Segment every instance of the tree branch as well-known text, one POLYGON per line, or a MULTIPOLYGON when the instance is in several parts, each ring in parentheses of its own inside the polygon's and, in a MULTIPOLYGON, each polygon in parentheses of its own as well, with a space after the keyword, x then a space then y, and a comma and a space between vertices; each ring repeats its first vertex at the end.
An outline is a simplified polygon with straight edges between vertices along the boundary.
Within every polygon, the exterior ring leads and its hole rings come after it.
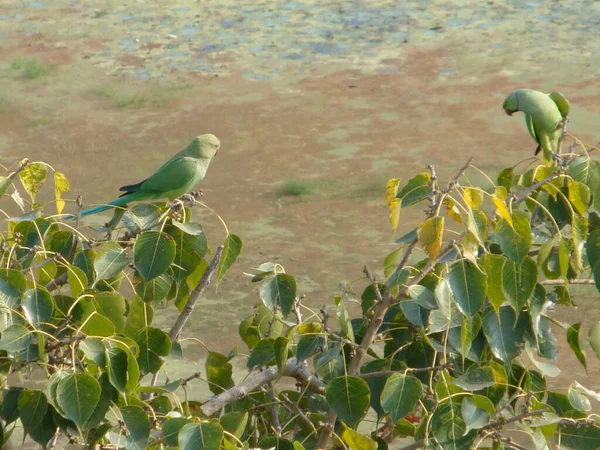
POLYGON ((568 284, 571 285, 575 284, 580 285, 594 285, 597 283, 592 279, 573 279, 566 282, 562 279, 557 279, 553 280, 543 280, 539 283, 543 285, 556 286, 560 286, 568 284))
POLYGON ((181 334, 182 330, 194 309, 196 303, 204 290, 211 281, 212 275, 219 265, 224 247, 222 244, 218 248, 210 263, 206 269, 198 285, 191 293, 189 298, 183 310, 180 314, 169 332, 169 336, 171 340, 176 340, 181 334))
MULTIPOLYGON (((279 377, 277 366, 272 366, 262 371, 250 375, 244 381, 216 396, 201 406, 202 412, 208 416, 215 414, 229 404, 236 400, 247 396, 261 386, 275 380, 279 377)), ((325 391, 325 384, 319 380, 306 368, 304 364, 294 358, 290 358, 287 362, 282 375, 295 378, 301 383, 307 386, 312 391, 323 395, 325 391)))

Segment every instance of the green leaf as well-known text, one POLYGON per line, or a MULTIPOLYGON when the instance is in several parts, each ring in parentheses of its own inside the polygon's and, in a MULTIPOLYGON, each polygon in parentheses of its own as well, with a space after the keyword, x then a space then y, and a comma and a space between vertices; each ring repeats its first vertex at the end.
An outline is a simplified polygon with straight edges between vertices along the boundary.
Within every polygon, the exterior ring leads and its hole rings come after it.
MULTIPOLYGON (((50 446, 48 444, 56 432, 57 426, 54 419, 54 415, 57 414, 52 406, 48 405, 46 412, 42 419, 42 422, 37 427, 26 430, 30 437, 44 448, 48 448, 50 446)), ((0 429, 0 434, 2 432, 0 429)))
POLYGON ((525 345, 525 350, 527 355, 535 367, 538 368, 543 375, 549 377, 557 377, 560 373, 560 369, 552 364, 545 362, 537 360, 533 354, 533 350, 530 344, 526 340, 525 345))
POLYGON ((407 293, 411 299, 421 307, 429 310, 439 308, 436 302, 434 293, 429 289, 423 286, 419 285, 414 285, 409 287, 407 293))
POLYGON ((274 342, 274 348, 275 358, 277 365, 278 369, 278 373, 280 376, 283 375, 288 357, 288 354, 290 346, 290 341, 285 337, 278 337, 274 342))
POLYGON ((248 421, 248 412, 231 412, 227 413, 220 417, 219 421, 223 429, 240 440, 246 428, 248 421))
POLYGON ((96 365, 100 368, 104 368, 106 364, 106 348, 103 343, 101 339, 96 338, 92 337, 88 337, 80 343, 79 348, 84 353, 85 357, 95 362, 96 365))
POLYGON ((526 257, 532 242, 531 227, 528 216, 523 213, 519 212, 515 212, 511 214, 512 226, 508 221, 503 218, 499 219, 495 228, 495 232, 501 249, 508 258, 517 263, 521 263, 526 257))
POLYGON ((567 184, 568 186, 568 197, 575 210, 580 214, 586 214, 591 198, 591 193, 589 188, 585 184, 572 180, 568 180, 567 184))
POLYGON ((24 389, 20 387, 11 387, 8 389, 3 389, 2 394, 1 415, 5 422, 9 424, 15 421, 19 418, 18 401, 20 396, 24 389))
POLYGON ((401 206, 404 207, 410 206, 428 198, 431 194, 431 189, 429 185, 431 181, 431 175, 428 173, 421 173, 410 179, 406 185, 397 193, 396 198, 401 199, 401 206))
POLYGON ((569 386, 568 393, 568 397, 571 404, 576 410, 586 412, 592 412, 592 407, 591 403, 589 399, 579 387, 579 383, 575 382, 569 386))
POLYGON ((256 367, 265 367, 275 359, 275 353, 274 344, 275 340, 271 338, 266 338, 258 342, 258 343, 253 350, 248 359, 247 364, 248 369, 251 370, 256 367))
POLYGON ((94 294, 94 298, 93 303, 96 310, 103 316, 109 319, 113 325, 116 333, 120 333, 124 328, 127 320, 126 313, 127 310, 125 298, 118 292, 99 292, 94 294))
POLYGON ((479 367, 468 371, 461 376, 453 380, 452 383, 467 391, 478 391, 494 385, 495 381, 494 373, 492 367, 479 367))
MULTIPOLYGON (((389 375, 380 375, 382 376, 370 377, 365 379, 369 387, 371 394, 370 402, 371 406, 375 411, 379 417, 383 416, 384 412, 381 402, 381 393, 382 393, 389 375)), ((368 362, 361 367, 361 373, 364 374, 392 370, 396 370, 400 371, 404 367, 400 361, 396 359, 377 359, 368 362)))
POLYGON ((137 238, 134 247, 134 265, 141 276, 146 280, 150 280, 166 272, 169 267, 175 258, 176 250, 175 240, 167 233, 156 231, 147 231, 140 234, 137 238))
POLYGON ((359 433, 355 431, 350 428, 345 427, 343 433, 342 431, 341 437, 344 442, 350 449, 355 450, 378 450, 378 444, 374 440, 367 436, 359 433))
POLYGON ((31 198, 32 203, 34 203, 35 199, 47 177, 47 165, 40 163, 33 163, 28 165, 18 174, 25 190, 31 198))
POLYGON ((511 166, 511 168, 506 168, 501 170, 498 175, 497 180, 498 184, 506 188, 506 190, 510 190, 513 184, 514 176, 514 170, 511 166))
POLYGON ((431 432, 438 442, 439 448, 457 450, 469 450, 477 434, 475 430, 468 431, 462 415, 461 406, 453 401, 445 401, 436 408, 431 418, 431 432))
POLYGON ((12 325, 5 329, 0 338, 0 350, 5 350, 10 354, 16 354, 28 348, 32 342, 32 334, 28 329, 21 325, 12 325))
POLYGON ((227 235, 224 245, 224 248, 222 254, 217 273, 217 283, 219 283, 226 273, 236 260, 240 253, 242 249, 242 239, 235 235, 231 233, 227 235))
POLYGON ((518 352, 518 346, 523 340, 524 331, 523 327, 517 324, 517 317, 514 310, 510 307, 506 306, 500 308, 497 314, 493 309, 488 309, 483 313, 482 322, 482 328, 493 353, 498 358, 505 362, 509 362, 518 352))
POLYGON ((98 336, 107 337, 115 334, 115 326, 108 318, 99 313, 95 304, 90 300, 86 300, 81 303, 83 310, 83 316, 81 322, 82 324, 81 331, 86 334, 92 336, 98 336))
POLYGON ((273 277, 266 279, 261 285, 259 293, 263 302, 271 311, 280 310, 284 317, 291 313, 296 296, 296 282, 293 276, 286 274, 278 274, 273 277))
POLYGON ((125 327, 123 331, 123 334, 132 338, 139 330, 152 323, 154 314, 154 311, 151 305, 145 303, 137 296, 133 296, 129 301, 129 310, 125 327))
POLYGON ((462 326, 460 330, 461 344, 460 352, 461 350, 461 355, 463 355, 463 359, 468 355, 473 341, 477 336, 482 326, 481 315, 476 315, 471 318, 464 317, 462 322, 462 326))
POLYGON ((561 448, 575 450, 597 450, 600 446, 600 427, 596 426, 586 426, 582 427, 569 425, 561 428, 560 431, 560 438, 561 448))
POLYGON ((587 372, 587 365, 586 356, 584 351, 581 346, 579 334, 581 326, 581 323, 578 323, 571 326, 567 331, 567 340, 576 357, 586 370, 587 372))
POLYGON ((226 357, 220 353, 209 351, 208 354, 205 365, 207 379, 210 391, 216 395, 233 386, 232 373, 232 366, 226 357))
POLYGON ((67 268, 67 279, 68 283, 71 293, 75 298, 79 297, 84 290, 87 289, 88 283, 88 279, 84 271, 78 267, 69 265, 67 268))
POLYGON ((57 402, 66 418, 72 421, 81 429, 92 414, 100 398, 101 390, 99 382, 93 377, 87 374, 72 374, 62 379, 58 384, 56 390, 57 402))
POLYGON ((77 251, 73 260, 73 265, 77 267, 82 270, 85 274, 87 278, 88 282, 93 282, 95 278, 94 261, 97 257, 97 253, 93 248, 77 251))
POLYGON ((150 432, 151 424, 147 413, 139 406, 131 405, 121 408, 122 417, 128 432, 125 445, 127 450, 140 450, 147 449, 150 432))
POLYGON ((418 240, 430 257, 432 259, 438 254, 441 248, 444 228, 444 217, 435 216, 427 219, 418 227, 418 240))
POLYGON ((159 329, 150 327, 146 327, 141 329, 134 335, 133 339, 139 346, 140 352, 138 357, 138 361, 140 369, 144 374, 149 373, 156 373, 162 367, 164 360, 161 358, 169 355, 172 345, 171 340, 165 332, 159 329))
POLYGON ((1 197, 5 194, 7 190, 12 184, 12 179, 6 176, 0 176, 0 197, 1 197))
POLYGON ((30 289, 24 293, 22 301, 22 306, 25 316, 30 323, 35 326, 48 322, 52 316, 54 309, 54 303, 51 295, 44 287, 39 287, 34 289, 30 289))
POLYGON ((364 416, 370 404, 370 393, 369 388, 366 382, 360 378, 348 376, 341 376, 331 380, 327 385, 325 392, 326 399, 330 406, 336 413, 340 419, 352 427, 357 426, 364 416))
POLYGON ((84 426, 85 429, 89 429, 97 427, 105 418, 112 403, 117 397, 116 393, 113 387, 108 380, 109 376, 104 372, 99 378, 101 389, 100 397, 91 415, 84 426))
POLYGON ((134 260, 126 254, 126 249, 122 248, 117 242, 110 241, 101 245, 93 262, 94 269, 96 273, 96 279, 94 285, 101 280, 109 279, 121 273, 123 269, 129 265, 134 260))
POLYGON ((421 383, 417 378, 403 374, 392 374, 386 382, 381 397, 381 404, 383 408, 390 416, 394 422, 402 418, 412 411, 414 407, 418 404, 422 394, 422 387, 421 383))
POLYGON ((48 403, 46 397, 43 392, 35 390, 23 390, 18 399, 18 404, 19 416, 23 425, 25 433, 41 425, 48 407, 48 403))
POLYGON ((472 317, 476 315, 481 308, 485 300, 486 296, 487 286, 486 275, 479 270, 475 265, 465 260, 461 260, 453 265, 448 275, 448 280, 453 296, 457 303, 459 310, 468 317, 472 317))
POLYGON ((27 281, 25 276, 21 272, 14 269, 0 269, 0 305, 10 308, 15 308, 20 305, 21 297, 27 288, 27 281))
POLYGON ((537 282, 537 266, 532 258, 527 257, 520 263, 516 263, 510 260, 506 260, 502 269, 502 290, 508 302, 518 314, 523 307, 532 296, 537 282))
POLYGON ((165 299, 169 293, 173 282, 173 279, 168 271, 146 282, 137 272, 135 272, 133 281, 136 294, 146 303, 152 303, 159 302, 165 299))
POLYGON ((180 431, 186 424, 191 423, 190 419, 183 417, 179 417, 175 418, 167 418, 164 422, 162 426, 164 444, 171 447, 176 447, 178 444, 178 436, 180 431))
POLYGON ((598 321, 590 328, 589 333, 589 338, 590 346, 596 355, 600 360, 600 321, 598 321))
POLYGON ((221 446, 221 442, 223 438, 223 429, 218 423, 212 422, 202 422, 200 423, 190 423, 183 426, 179 433, 178 442, 180 450, 219 450, 221 446))
POLYGON ((128 354, 122 349, 118 347, 114 347, 106 350, 107 370, 110 382, 119 392, 123 393, 127 391, 128 367, 128 354))
POLYGON ((478 408, 475 404, 472 399, 468 397, 464 397, 463 399, 461 408, 462 416, 466 426, 466 433, 474 429, 479 429, 488 424, 489 422, 490 414, 484 409, 478 408))
POLYGON ((189 223, 183 224, 173 220, 173 226, 167 227, 165 231, 172 236, 176 244, 176 252, 173 264, 173 270, 177 280, 182 280, 191 274, 201 263, 208 249, 206 237, 199 224, 189 223))
POLYGON ((591 232, 588 237, 585 246, 588 259, 590 267, 594 267, 600 259, 600 228, 591 232))

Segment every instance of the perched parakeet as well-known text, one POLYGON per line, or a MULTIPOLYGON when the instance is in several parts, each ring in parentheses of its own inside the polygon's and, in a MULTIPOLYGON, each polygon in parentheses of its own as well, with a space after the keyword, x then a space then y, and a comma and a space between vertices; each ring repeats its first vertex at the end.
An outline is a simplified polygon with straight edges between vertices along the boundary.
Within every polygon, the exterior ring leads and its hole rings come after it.
POLYGON ((510 94, 505 100, 503 104, 503 108, 507 115, 511 115, 518 111, 522 111, 525 115, 527 128, 531 136, 538 144, 535 154, 542 150, 544 159, 548 163, 552 162, 552 154, 557 152, 558 143, 561 133, 559 129, 559 124, 568 114, 570 110, 570 105, 566 98, 561 94, 557 92, 546 94, 538 91, 527 89, 519 89, 510 94))
POLYGON ((138 183, 121 187, 119 190, 125 192, 119 198, 107 204, 84 210, 81 215, 83 217, 107 210, 113 207, 121 207, 131 202, 166 198, 172 200, 190 192, 193 187, 205 177, 207 170, 212 159, 220 151, 220 142, 217 137, 211 134, 205 134, 195 138, 187 147, 178 153, 165 163, 150 177, 138 183))

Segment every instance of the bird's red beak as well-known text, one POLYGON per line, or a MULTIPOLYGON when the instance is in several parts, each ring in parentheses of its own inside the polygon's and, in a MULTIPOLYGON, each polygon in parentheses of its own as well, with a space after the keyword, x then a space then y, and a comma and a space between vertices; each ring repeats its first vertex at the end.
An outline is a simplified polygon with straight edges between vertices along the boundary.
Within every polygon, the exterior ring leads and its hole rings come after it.
POLYGON ((504 108, 505 113, 510 116, 512 116, 516 111, 511 110, 507 108, 504 108))
POLYGON ((217 155, 220 151, 221 147, 219 146, 216 151, 217 155))

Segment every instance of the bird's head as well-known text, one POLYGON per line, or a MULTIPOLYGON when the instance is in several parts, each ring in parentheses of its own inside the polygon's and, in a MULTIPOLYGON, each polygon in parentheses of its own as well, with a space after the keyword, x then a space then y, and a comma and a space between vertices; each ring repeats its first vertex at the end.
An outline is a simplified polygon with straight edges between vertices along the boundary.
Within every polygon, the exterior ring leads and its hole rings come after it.
POLYGON ((190 155, 197 158, 211 158, 215 156, 220 150, 220 141, 215 135, 211 134, 204 134, 195 138, 190 144, 187 149, 190 155))
POLYGON ((516 91, 507 96, 503 104, 503 108, 506 114, 510 116, 511 116, 516 112, 519 110, 518 107, 518 92, 516 91))

